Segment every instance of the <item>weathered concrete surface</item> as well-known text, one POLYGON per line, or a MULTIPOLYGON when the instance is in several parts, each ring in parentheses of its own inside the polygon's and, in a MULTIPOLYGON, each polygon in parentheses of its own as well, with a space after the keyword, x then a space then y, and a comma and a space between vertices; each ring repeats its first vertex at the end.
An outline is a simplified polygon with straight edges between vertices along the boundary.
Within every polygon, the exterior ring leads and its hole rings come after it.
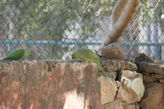
MULTIPOLYGON (((100 94, 100 85, 98 81, 96 76, 98 71, 96 64, 92 63, 87 64, 75 62, 74 63, 62 62, 40 62, 36 61, 28 62, 16 62, 0 62, 0 109, 64 109, 68 109, 66 106, 69 106, 69 100, 72 96, 81 104, 79 109, 83 109, 85 103, 86 108, 88 104, 94 109, 101 109, 100 94), (86 101, 84 104, 84 100, 86 101)), ((70 109, 76 109, 76 107, 71 107, 70 109)))

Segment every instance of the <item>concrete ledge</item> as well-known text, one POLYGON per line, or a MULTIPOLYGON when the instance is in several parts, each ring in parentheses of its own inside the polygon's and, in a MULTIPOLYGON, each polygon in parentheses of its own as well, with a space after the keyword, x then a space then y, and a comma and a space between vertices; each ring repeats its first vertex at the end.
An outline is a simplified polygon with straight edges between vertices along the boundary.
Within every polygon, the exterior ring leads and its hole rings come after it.
MULTIPOLYGON (((100 109, 100 86, 97 80, 96 81, 96 76, 97 72, 95 63, 94 65, 90 64, 86 66, 84 65, 86 64, 76 62, 72 63, 64 62, 40 62, 36 61, 18 62, 15 61, 11 62, 0 62, 0 108, 5 109, 58 109, 62 109, 67 108, 69 102, 66 104, 67 99, 72 99, 74 98, 70 98, 71 94, 79 99, 79 103, 83 100, 82 104, 86 100, 86 106, 88 105, 92 106, 92 108, 96 109, 100 109)), ((81 109, 83 105, 79 105, 81 109)))
MULTIPOLYGON (((93 109, 101 109, 101 101, 100 84, 97 79, 99 76, 103 75, 99 69, 98 69, 96 64, 91 62, 87 63, 83 62, 80 60, 58 61, 60 60, 56 61, 0 61, 0 109, 55 109, 83 109, 85 104, 86 109, 90 107, 93 109), (75 104, 71 104, 74 100, 75 104)), ((137 70, 137 66, 133 63, 123 60, 106 60, 101 62, 102 65, 106 72, 111 73, 109 72, 124 70, 137 70)))

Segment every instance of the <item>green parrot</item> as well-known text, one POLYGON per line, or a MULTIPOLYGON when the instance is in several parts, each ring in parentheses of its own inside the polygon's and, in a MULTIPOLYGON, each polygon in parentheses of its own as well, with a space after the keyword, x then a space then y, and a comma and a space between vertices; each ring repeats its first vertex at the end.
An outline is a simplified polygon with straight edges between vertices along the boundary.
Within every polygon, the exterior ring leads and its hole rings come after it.
POLYGON ((96 52, 95 54, 92 50, 85 48, 80 48, 76 50, 72 53, 72 58, 74 59, 75 58, 79 58, 83 59, 88 62, 88 61, 92 61, 95 62, 105 75, 111 83, 113 83, 111 79, 106 72, 105 72, 100 63, 100 58, 97 54, 96 56, 96 52))
POLYGON ((8 61, 17 60, 22 60, 26 58, 31 55, 32 55, 32 50, 29 49, 19 48, 13 51, 14 52, 8 53, 10 54, 3 59, 4 60, 10 60, 8 61))

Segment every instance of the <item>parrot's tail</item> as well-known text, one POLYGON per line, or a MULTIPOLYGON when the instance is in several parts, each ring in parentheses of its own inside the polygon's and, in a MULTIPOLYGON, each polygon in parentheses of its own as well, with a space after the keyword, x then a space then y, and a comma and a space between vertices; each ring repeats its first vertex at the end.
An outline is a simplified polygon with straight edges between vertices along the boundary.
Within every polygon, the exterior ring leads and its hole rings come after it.
POLYGON ((102 71, 111 83, 113 84, 112 80, 111 79, 108 75, 104 70, 99 61, 96 62, 96 63, 98 66, 102 71))

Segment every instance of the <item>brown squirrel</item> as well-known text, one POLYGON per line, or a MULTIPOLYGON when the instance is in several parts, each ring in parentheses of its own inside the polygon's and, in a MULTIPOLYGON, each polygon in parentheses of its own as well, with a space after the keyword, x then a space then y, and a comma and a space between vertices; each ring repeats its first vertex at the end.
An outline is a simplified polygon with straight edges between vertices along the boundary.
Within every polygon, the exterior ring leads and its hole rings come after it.
POLYGON ((125 29, 133 18, 137 10, 138 6, 140 2, 140 0, 118 0, 112 11, 112 28, 108 37, 103 43, 101 48, 99 49, 100 53, 100 56, 107 58, 114 59, 124 59, 124 55, 121 48, 120 47, 121 37, 125 29))

